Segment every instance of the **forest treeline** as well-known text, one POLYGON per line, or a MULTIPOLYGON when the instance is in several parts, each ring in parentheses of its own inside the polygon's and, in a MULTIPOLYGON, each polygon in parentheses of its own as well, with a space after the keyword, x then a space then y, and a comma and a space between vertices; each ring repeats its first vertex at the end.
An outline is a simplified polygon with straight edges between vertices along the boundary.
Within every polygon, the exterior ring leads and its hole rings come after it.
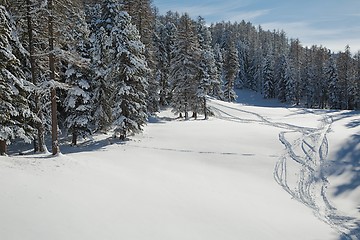
POLYGON ((223 22, 207 25, 203 18, 192 19, 189 15, 170 12, 161 16, 149 0, 72 0, 0 0, 0 154, 4 154, 9 143, 20 138, 28 142, 34 141, 35 151, 46 152, 44 136, 51 132, 53 155, 59 152, 58 129, 64 129, 72 138, 72 144, 76 146, 78 138, 85 137, 97 131, 106 132, 114 129, 114 134, 123 137, 127 134, 141 131, 149 116, 164 106, 170 106, 174 112, 186 118, 200 114, 208 116, 209 111, 206 105, 206 97, 210 96, 227 101, 236 101, 236 88, 245 88, 261 92, 265 98, 276 98, 283 102, 313 108, 360 110, 360 52, 352 54, 348 45, 342 52, 334 52, 323 46, 303 47, 298 39, 289 39, 282 30, 265 30, 248 22, 223 22))

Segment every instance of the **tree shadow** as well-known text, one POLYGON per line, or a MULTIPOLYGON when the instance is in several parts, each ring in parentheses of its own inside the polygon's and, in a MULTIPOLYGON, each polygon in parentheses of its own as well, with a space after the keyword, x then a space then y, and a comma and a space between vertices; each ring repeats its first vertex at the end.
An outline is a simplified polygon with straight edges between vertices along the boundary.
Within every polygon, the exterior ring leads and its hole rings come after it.
POLYGON ((360 126, 360 119, 352 121, 347 124, 346 123, 346 127, 351 128, 355 128, 359 126, 360 126))
POLYGON ((290 106, 289 104, 280 102, 278 99, 265 99, 261 93, 255 91, 244 89, 235 89, 236 93, 238 97, 237 96, 236 102, 247 106, 266 107, 281 108, 290 106))
POLYGON ((108 145, 119 144, 123 145, 128 139, 124 141, 120 140, 121 139, 116 139, 112 137, 109 137, 104 139, 98 140, 89 139, 89 140, 82 142, 75 146, 73 146, 69 144, 63 144, 60 146, 62 154, 71 154, 85 152, 104 151, 108 145))
MULTIPOLYGON (((338 196, 347 192, 353 191, 359 187, 360 187, 360 134, 353 134, 350 138, 336 154, 334 164, 329 172, 328 171, 329 176, 339 176, 350 173, 351 178, 347 181, 340 185, 335 187, 334 196, 338 196)), ((339 240, 360 239, 360 219, 354 220, 356 221, 354 225, 349 232, 340 236, 339 240)), ((360 204, 359 206, 359 212, 360 210, 360 204)))
POLYGON ((336 162, 336 166, 330 174, 331 175, 335 175, 340 176, 346 171, 350 171, 352 176, 349 181, 337 186, 336 190, 334 194, 337 196, 347 191, 353 190, 360 186, 360 134, 355 134, 351 136, 351 137, 335 155, 336 162))
POLYGON ((177 119, 179 118, 173 117, 175 118, 167 117, 152 116, 148 118, 148 123, 155 124, 164 124, 166 122, 172 121, 177 119))
POLYGON ((360 222, 355 223, 356 226, 353 227, 351 231, 347 233, 340 236, 339 240, 345 240, 360 239, 360 222))
MULTIPOLYGON (((87 152, 100 151, 105 150, 107 146, 115 144, 122 145, 126 144, 126 142, 130 140, 128 138, 122 141, 118 138, 110 137, 105 138, 96 140, 93 138, 88 138, 78 142, 76 146, 71 145, 71 141, 69 141, 68 137, 60 137, 60 152, 63 154, 70 154, 83 152, 87 152)), ((8 147, 8 155, 12 156, 19 155, 24 155, 29 156, 33 155, 35 156, 38 154, 34 153, 34 148, 33 144, 25 143, 22 141, 18 141, 8 147)), ((46 144, 47 148, 51 151, 51 139, 47 139, 46 144)))

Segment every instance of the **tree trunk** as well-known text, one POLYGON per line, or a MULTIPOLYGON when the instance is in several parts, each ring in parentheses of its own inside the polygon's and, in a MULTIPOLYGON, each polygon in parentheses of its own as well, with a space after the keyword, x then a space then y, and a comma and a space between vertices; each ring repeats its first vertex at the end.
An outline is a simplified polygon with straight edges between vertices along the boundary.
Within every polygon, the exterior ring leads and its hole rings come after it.
POLYGON ((185 111, 185 120, 188 120, 189 119, 189 115, 187 111, 185 111))
MULTIPOLYGON (((52 0, 48 0, 48 9, 49 13, 48 20, 49 42, 49 59, 50 77, 50 81, 55 81, 55 66, 54 45, 54 38, 53 17, 53 2, 52 0)), ((57 110, 56 95, 56 91, 55 86, 52 86, 51 91, 51 102, 52 124, 52 154, 55 155, 59 153, 58 133, 57 124, 58 126, 57 117, 57 110)))
MULTIPOLYGON (((27 27, 28 29, 27 34, 28 32, 29 47, 31 72, 32 82, 35 86, 37 85, 36 74, 36 61, 34 53, 35 53, 34 47, 33 32, 33 27, 32 22, 33 22, 31 13, 32 11, 31 6, 31 2, 30 0, 26 0, 27 10, 27 27)), ((35 100, 35 110, 40 121, 37 125, 36 127, 38 132, 36 140, 34 140, 34 152, 45 152, 44 130, 43 121, 42 123, 43 117, 43 116, 40 105, 40 98, 38 94, 39 93, 35 93, 34 102, 35 100)))
POLYGON ((38 132, 37 134, 38 142, 38 148, 39 152, 43 153, 47 151, 46 145, 45 143, 45 139, 44 134, 45 136, 45 130, 43 122, 43 113, 40 106, 40 101, 39 96, 36 96, 36 102, 37 106, 36 108, 38 116, 41 122, 39 124, 37 128, 38 132))
POLYGON ((76 146, 77 144, 77 138, 78 136, 76 128, 74 126, 72 134, 72 146, 76 146))
POLYGON ((203 97, 204 112, 204 119, 207 120, 208 119, 208 115, 206 101, 206 97, 203 97))
MULTIPOLYGON (((185 120, 188 120, 189 118, 188 110, 188 106, 186 102, 185 104, 185 113, 184 111, 185 116, 185 120)), ((187 99, 186 100, 187 102, 187 99)))
POLYGON ((0 155, 6 155, 7 151, 7 147, 6 142, 5 140, 0 140, 0 155))

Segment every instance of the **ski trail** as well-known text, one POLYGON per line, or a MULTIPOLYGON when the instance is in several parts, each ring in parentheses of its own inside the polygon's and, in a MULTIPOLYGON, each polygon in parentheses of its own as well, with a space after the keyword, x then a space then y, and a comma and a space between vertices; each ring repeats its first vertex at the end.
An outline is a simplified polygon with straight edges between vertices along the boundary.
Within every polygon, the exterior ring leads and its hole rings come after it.
POLYGON ((260 114, 223 105, 217 102, 211 101, 212 104, 211 109, 216 117, 223 120, 245 123, 255 123, 268 125, 286 130, 279 133, 279 141, 284 145, 285 149, 284 153, 275 165, 274 174, 275 181, 296 200, 313 210, 314 215, 340 233, 342 240, 351 240, 360 239, 360 233, 351 231, 360 224, 359 220, 354 218, 342 215, 330 202, 327 196, 328 181, 323 171, 323 167, 326 162, 329 149, 329 145, 327 135, 331 127, 333 121, 331 117, 324 115, 318 128, 313 128, 298 126, 281 122, 274 122, 260 115, 260 114), (225 108, 243 114, 252 115, 251 119, 233 115, 219 108, 225 108))
POLYGON ((287 140, 286 136, 292 132, 280 132, 279 139, 285 147, 285 152, 275 167, 274 176, 277 183, 281 186, 295 199, 312 209, 315 215, 321 220, 328 224, 342 235, 342 239, 360 239, 360 235, 356 234, 348 235, 357 224, 357 220, 343 215, 338 212, 336 208, 332 206, 327 197, 326 191, 328 186, 328 181, 321 168, 325 164, 329 149, 327 136, 333 120, 328 116, 324 116, 318 129, 312 133, 304 132, 298 132, 296 133, 302 135, 296 139, 296 143, 292 143, 287 140), (298 179, 294 182, 290 184, 287 178, 290 177, 288 165, 294 162, 298 165, 292 168, 294 174, 298 173, 298 179))

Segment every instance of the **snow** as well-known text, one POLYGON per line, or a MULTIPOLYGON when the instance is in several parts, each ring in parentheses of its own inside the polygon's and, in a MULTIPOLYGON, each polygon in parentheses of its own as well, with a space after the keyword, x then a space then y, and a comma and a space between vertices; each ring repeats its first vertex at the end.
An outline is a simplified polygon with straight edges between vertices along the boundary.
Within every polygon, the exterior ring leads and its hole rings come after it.
MULTIPOLYGON (((358 182, 359 160, 359 112, 314 110, 290 108, 277 103, 265 102, 252 93, 241 90, 238 103, 225 103, 210 98, 209 105, 216 115, 207 120, 179 120, 168 110, 164 110, 155 118, 151 118, 143 133, 132 137, 128 141, 120 142, 105 135, 98 135, 76 147, 62 146, 62 155, 55 157, 44 155, 32 155, 0 157, 0 239, 55 240, 59 239, 96 240, 100 239, 175 240, 225 239, 270 240, 340 240, 342 227, 338 228, 325 219, 322 213, 312 206, 322 207, 322 199, 318 192, 312 192, 314 197, 309 205, 299 201, 278 184, 274 177, 279 161, 285 160, 288 167, 288 184, 290 189, 295 191, 301 167, 288 153, 292 148, 299 159, 304 160, 302 150, 297 147, 301 140, 308 140, 311 147, 320 149, 321 139, 327 139, 328 152, 325 160, 313 155, 310 162, 324 160, 325 164, 318 162, 316 173, 323 172, 328 181, 326 196, 331 205, 338 210, 331 212, 337 216, 345 216, 360 220, 359 206, 360 188, 356 185, 351 185, 349 181, 358 182), (286 146, 279 140, 282 132, 290 145, 286 146), (325 122, 330 116, 333 122, 325 122)), ((324 182, 317 182, 309 186, 314 191, 324 182)), ((353 226, 353 240, 360 230, 353 226)), ((343 218, 341 226, 354 221, 343 218)))

